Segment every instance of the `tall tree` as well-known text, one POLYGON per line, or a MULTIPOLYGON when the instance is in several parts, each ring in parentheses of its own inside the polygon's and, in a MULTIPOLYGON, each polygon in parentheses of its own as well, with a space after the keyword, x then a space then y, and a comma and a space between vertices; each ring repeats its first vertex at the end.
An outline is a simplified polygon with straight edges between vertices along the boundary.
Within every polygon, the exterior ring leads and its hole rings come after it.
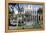
POLYGON ((43 14, 43 8, 39 8, 37 12, 39 14, 43 14))

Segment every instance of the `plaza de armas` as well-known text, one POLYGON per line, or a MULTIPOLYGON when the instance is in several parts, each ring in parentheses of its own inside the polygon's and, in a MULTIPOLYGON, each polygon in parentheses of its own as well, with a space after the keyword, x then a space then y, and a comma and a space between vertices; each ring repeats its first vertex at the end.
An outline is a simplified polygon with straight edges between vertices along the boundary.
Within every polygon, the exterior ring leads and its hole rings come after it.
POLYGON ((9 5, 7 6, 12 5, 11 10, 12 8, 12 12, 9 7, 8 8, 8 18, 9 16, 8 20, 9 24, 8 22, 8 26, 12 26, 17 28, 20 27, 23 29, 27 29, 25 28, 30 29, 30 28, 33 29, 37 29, 42 28, 43 24, 43 8, 40 8, 36 11, 34 12, 33 10, 33 12, 38 14, 34 15, 31 10, 32 9, 25 9, 24 7, 20 8, 19 5, 20 4, 12 3, 7 4, 9 5), (15 14, 14 9, 15 5, 16 5, 18 6, 17 11, 18 9, 18 14, 15 14), (28 12, 28 10, 29 10, 29 11, 28 12))

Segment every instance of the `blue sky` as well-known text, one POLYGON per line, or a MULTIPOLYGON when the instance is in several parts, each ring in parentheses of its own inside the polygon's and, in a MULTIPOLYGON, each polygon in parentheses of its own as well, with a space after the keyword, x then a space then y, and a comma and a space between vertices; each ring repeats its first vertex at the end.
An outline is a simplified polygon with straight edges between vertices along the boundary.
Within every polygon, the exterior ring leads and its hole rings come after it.
MULTIPOLYGON (((39 8, 44 6, 40 5, 36 5, 27 4, 19 4, 20 9, 21 8, 23 7, 24 8, 28 8, 28 5, 30 5, 32 8, 32 10, 36 10, 35 11, 39 9, 39 8)), ((18 9, 18 6, 16 5, 15 4, 15 8, 18 9)), ((11 6, 10 5, 10 7, 11 7, 11 6)))
MULTIPOLYGON (((37 9, 44 6, 40 5, 36 5, 27 4, 19 4, 19 7, 22 8, 22 7, 25 8, 25 7, 28 8, 28 5, 29 5, 33 8, 31 9, 37 8, 37 9)), ((17 7, 17 6, 16 5, 16 7, 17 7)))

